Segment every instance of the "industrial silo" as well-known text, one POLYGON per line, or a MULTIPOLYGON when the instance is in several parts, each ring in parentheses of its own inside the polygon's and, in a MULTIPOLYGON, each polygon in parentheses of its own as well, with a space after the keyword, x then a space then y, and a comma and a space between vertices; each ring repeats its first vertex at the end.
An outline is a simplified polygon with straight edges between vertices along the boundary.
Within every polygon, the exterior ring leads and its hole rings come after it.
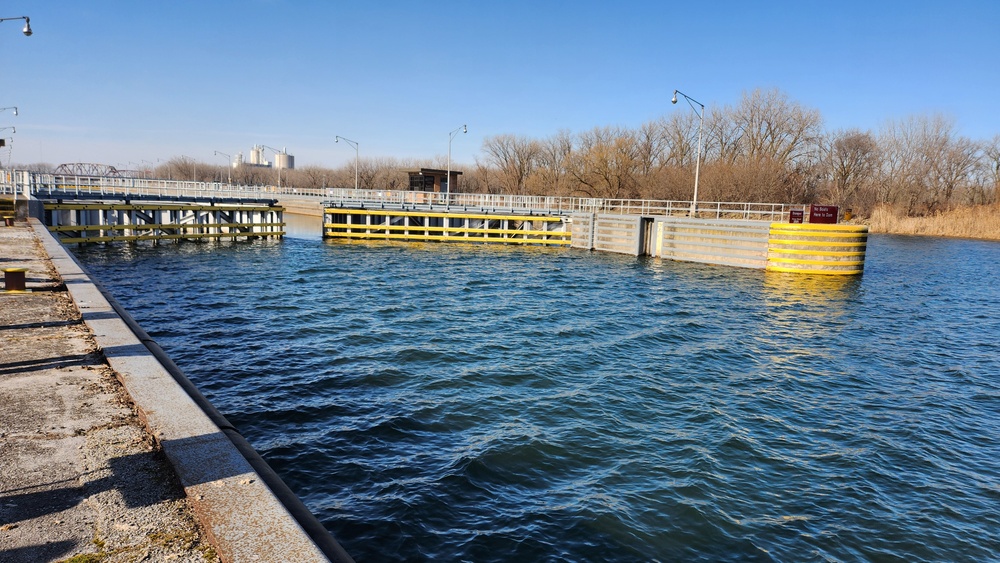
POLYGON ((284 151, 279 153, 275 153, 275 167, 279 169, 294 169, 294 156, 288 154, 284 151))

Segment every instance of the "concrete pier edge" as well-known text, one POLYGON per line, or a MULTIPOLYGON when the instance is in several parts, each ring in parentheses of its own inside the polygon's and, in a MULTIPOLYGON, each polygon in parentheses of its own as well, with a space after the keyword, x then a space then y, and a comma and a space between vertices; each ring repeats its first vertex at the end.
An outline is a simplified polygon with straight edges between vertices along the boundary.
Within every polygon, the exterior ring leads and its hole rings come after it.
POLYGON ((354 562, 349 555, 243 437, 197 389, 159 346, 38 220, 31 217, 29 221, 96 341, 132 399, 144 424, 160 445, 177 473, 202 527, 224 561, 267 560, 354 562))

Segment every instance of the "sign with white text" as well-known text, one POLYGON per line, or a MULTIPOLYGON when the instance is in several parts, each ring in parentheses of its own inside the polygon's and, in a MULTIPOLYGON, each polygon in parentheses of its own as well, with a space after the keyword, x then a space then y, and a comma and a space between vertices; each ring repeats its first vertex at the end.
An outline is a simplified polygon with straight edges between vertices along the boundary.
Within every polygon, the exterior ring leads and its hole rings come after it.
POLYGON ((839 210, 838 206, 818 205, 810 205, 809 223, 830 224, 835 224, 838 222, 839 210))

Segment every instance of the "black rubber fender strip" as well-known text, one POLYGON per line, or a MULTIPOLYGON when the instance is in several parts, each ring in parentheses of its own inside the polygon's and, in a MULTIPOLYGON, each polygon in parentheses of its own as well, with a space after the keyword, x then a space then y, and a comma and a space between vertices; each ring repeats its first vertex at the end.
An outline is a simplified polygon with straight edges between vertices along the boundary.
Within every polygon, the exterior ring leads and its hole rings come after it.
POLYGON ((223 432, 258 474, 266 485, 328 559, 335 563, 354 563, 354 559, 350 556, 316 517, 230 422, 212 405, 174 362, 108 291, 101 283, 97 281, 72 253, 68 251, 69 255, 80 267, 130 329, 192 399, 223 432))

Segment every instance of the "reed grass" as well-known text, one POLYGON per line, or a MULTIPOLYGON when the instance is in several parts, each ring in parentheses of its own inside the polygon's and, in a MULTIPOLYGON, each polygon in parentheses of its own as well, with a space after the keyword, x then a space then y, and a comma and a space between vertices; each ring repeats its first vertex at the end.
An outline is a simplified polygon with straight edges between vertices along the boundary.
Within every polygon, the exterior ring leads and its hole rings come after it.
POLYGON ((918 217, 910 217, 888 206, 876 207, 868 221, 869 231, 873 233, 936 236, 996 240, 1000 241, 1000 202, 990 205, 970 206, 957 208, 930 216, 918 217))

